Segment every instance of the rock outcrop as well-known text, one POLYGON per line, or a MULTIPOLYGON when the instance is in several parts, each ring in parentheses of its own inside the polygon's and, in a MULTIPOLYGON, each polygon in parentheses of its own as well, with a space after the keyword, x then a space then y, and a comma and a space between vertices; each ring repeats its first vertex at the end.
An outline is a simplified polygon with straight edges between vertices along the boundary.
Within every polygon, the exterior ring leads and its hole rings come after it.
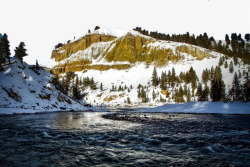
POLYGON ((79 51, 80 50, 84 50, 90 46, 92 44, 98 42, 105 42, 114 40, 116 37, 111 35, 97 34, 91 34, 82 38, 71 43, 66 44, 61 47, 61 48, 53 50, 51 58, 53 58, 58 62, 63 60, 69 57, 70 55, 75 53, 79 51))
POLYGON ((177 62, 184 58, 185 54, 190 55, 196 59, 201 60, 207 57, 211 57, 212 55, 204 49, 195 46, 182 44, 183 43, 172 43, 168 41, 160 41, 153 38, 142 35, 132 31, 118 38, 114 37, 116 36, 101 34, 91 34, 84 37, 72 43, 69 43, 63 46, 59 49, 53 50, 51 58, 55 59, 59 63, 51 69, 54 74, 59 74, 71 71, 96 70, 100 70, 100 71, 112 69, 127 69, 131 67, 138 62, 143 62, 148 65, 153 65, 156 67, 163 67, 167 65, 170 61, 177 62))

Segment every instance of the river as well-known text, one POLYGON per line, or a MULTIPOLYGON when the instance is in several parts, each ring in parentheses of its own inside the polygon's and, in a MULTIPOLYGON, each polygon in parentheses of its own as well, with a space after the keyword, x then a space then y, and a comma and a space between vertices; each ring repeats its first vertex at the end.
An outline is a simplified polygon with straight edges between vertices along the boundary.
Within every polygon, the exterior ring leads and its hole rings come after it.
POLYGON ((121 113, 113 115, 101 112, 55 112, 53 113, 22 115, 9 115, 0 117, 0 166, 250 166, 250 115, 214 115, 208 114, 204 115, 188 114, 141 113, 121 113))

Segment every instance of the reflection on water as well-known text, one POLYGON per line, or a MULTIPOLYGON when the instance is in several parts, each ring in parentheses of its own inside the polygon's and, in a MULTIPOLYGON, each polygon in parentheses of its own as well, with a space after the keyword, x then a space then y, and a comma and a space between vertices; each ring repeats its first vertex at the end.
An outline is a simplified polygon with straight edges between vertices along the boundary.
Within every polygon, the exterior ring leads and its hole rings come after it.
POLYGON ((131 120, 129 121, 115 121, 101 118, 101 115, 107 113, 81 112, 59 112, 57 113, 25 115, 16 115, 0 117, 0 166, 250 166, 250 115, 233 115, 229 116, 217 115, 198 115, 180 114, 174 115, 153 113, 141 114, 118 114, 119 120, 131 120))
POLYGON ((108 113, 92 112, 71 112, 69 113, 57 113, 53 114, 46 126, 48 128, 70 131, 83 131, 81 130, 88 131, 100 131, 119 130, 123 130, 128 129, 134 126, 138 126, 141 124, 134 123, 130 123, 122 121, 115 121, 107 119, 102 118, 101 115, 106 114, 108 113))

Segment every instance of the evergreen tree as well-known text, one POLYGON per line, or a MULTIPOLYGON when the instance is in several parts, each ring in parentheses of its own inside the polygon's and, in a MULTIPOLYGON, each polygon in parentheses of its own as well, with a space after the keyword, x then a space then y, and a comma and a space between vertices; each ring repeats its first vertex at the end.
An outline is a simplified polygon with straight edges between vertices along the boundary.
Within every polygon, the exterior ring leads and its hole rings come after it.
POLYGON ((190 89, 188 87, 187 94, 187 102, 190 102, 191 100, 191 96, 190 89))
POLYGON ((146 92, 142 86, 141 93, 141 98, 143 103, 146 103, 147 101, 147 97, 146 92))
POLYGON ((183 97, 184 93, 184 91, 181 85, 178 92, 179 92, 179 97, 183 97))
POLYGON ((221 79, 222 77, 222 72, 220 66, 216 66, 214 73, 214 77, 218 78, 216 79, 221 79))
POLYGON ((100 85, 100 90, 103 91, 103 86, 102 81, 100 85))
POLYGON ((184 94, 186 97, 187 93, 187 85, 185 83, 184 88, 184 94))
POLYGON ((223 61, 222 57, 220 57, 218 65, 221 66, 223 65, 223 61))
POLYGON ((118 90, 118 91, 122 91, 122 89, 121 85, 119 85, 118 90))
POLYGON ((153 72, 152 77, 152 81, 151 79, 152 83, 152 84, 155 88, 158 84, 158 78, 156 69, 155 66, 153 72))
POLYGON ((130 98, 128 96, 127 98, 127 103, 130 104, 131 104, 130 98))
POLYGON ((245 78, 243 85, 243 89, 242 87, 243 91, 242 89, 243 94, 242 92, 243 100, 244 101, 250 101, 250 84, 249 75, 247 72, 244 78, 245 78))
POLYGON ((63 76, 62 81, 63 93, 67 95, 68 95, 69 87, 69 82, 70 82, 68 78, 67 79, 67 76, 65 80, 63 76))
POLYGON ((96 90, 96 86, 93 78, 93 76, 90 81, 90 87, 92 90, 96 90))
POLYGON ((203 90, 202 85, 200 82, 198 85, 197 91, 198 101, 203 101, 203 94, 202 96, 203 90))
POLYGON ((79 87, 79 83, 78 74, 75 81, 75 82, 73 86, 72 93, 73 93, 73 97, 78 100, 79 98, 80 100, 80 92, 79 87))
POLYGON ((36 60, 36 69, 39 70, 39 67, 38 60, 36 60))
POLYGON ((228 34, 226 34, 225 39, 227 45, 230 45, 230 40, 228 34))
POLYGON ((96 30, 100 29, 100 26, 96 26, 94 30, 96 30))
POLYGON ((115 88, 113 84, 112 87, 111 91, 115 91, 115 88))
POLYGON ((162 72, 160 82, 160 87, 162 90, 166 90, 166 73, 162 72))
POLYGON ((210 79, 211 81, 214 77, 214 67, 212 65, 210 72, 210 79))
POLYGON ((153 90, 152 95, 152 99, 155 100, 156 96, 154 89, 153 90))
POLYGON ((211 82, 210 89, 210 97, 212 101, 220 101, 225 95, 224 83, 221 79, 217 79, 215 76, 214 78, 211 82))
POLYGON ((245 39, 248 43, 250 40, 250 34, 245 34, 245 39))
POLYGON ((27 56, 26 50, 27 51, 25 48, 25 43, 24 42, 20 42, 19 46, 17 48, 16 46, 15 53, 15 57, 19 59, 20 61, 21 59, 21 63, 23 61, 23 57, 26 56, 27 56))
POLYGON ((225 61, 224 66, 224 68, 228 68, 228 64, 227 61, 225 61))
POLYGON ((0 41, 0 69, 2 68, 1 64, 4 63, 5 65, 6 58, 10 63, 10 54, 11 56, 10 51, 10 47, 7 34, 3 34, 5 35, 1 36, 0 41))
POLYGON ((203 102, 204 101, 208 101, 209 89, 209 88, 206 84, 204 90, 203 88, 202 97, 203 102))
POLYGON ((234 66, 232 61, 230 61, 229 68, 229 72, 232 73, 234 72, 234 66))
POLYGON ((207 82, 209 79, 209 73, 207 69, 205 70, 203 70, 202 75, 202 81, 203 83, 207 83, 207 82))
POLYGON ((235 72, 234 77, 232 84, 232 87, 229 92, 229 93, 232 97, 234 101, 238 101, 241 100, 241 85, 237 75, 237 72, 236 74, 235 72))
POLYGON ((237 65, 239 61, 237 56, 233 56, 234 65, 237 66, 237 65))

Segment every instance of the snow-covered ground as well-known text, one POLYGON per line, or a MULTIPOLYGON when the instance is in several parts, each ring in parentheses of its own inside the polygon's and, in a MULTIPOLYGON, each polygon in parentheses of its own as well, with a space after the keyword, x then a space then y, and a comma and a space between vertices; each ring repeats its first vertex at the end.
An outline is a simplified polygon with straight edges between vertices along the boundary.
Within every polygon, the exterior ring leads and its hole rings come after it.
POLYGON ((136 111, 137 112, 157 112, 176 113, 210 113, 229 114, 250 114, 250 103, 234 102, 233 103, 231 102, 226 103, 222 102, 188 102, 190 103, 180 104, 165 104, 165 105, 154 108, 148 108, 144 110, 136 111))
MULTIPOLYGON (((125 107, 130 106, 124 102, 129 97, 133 106, 143 107, 148 106, 158 106, 163 104, 159 102, 161 96, 166 99, 168 103, 173 103, 172 99, 165 98, 165 94, 161 94, 161 90, 159 86, 157 87, 150 86, 151 84, 151 79, 154 67, 152 64, 148 66, 144 63, 138 63, 133 67, 129 69, 125 70, 120 70, 112 69, 105 71, 93 70, 89 70, 86 72, 76 72, 80 78, 88 77, 91 78, 93 77, 95 81, 98 88, 102 82, 104 90, 102 92, 100 89, 94 90, 87 89, 84 91, 87 95, 84 100, 94 105, 99 105, 104 104, 110 106, 116 107, 118 105, 121 107, 125 107), (137 86, 140 84, 147 87, 146 92, 149 99, 149 103, 141 103, 141 99, 137 99, 137 86), (130 89, 130 91, 121 91, 109 92, 113 85, 118 88, 120 85, 129 87, 132 85, 133 89, 130 89), (116 99, 105 103, 104 99, 111 96, 117 96, 116 99), (152 99, 152 95, 153 89, 157 95, 155 100, 152 99)), ((195 71, 198 77, 198 82, 202 82, 202 71, 206 69, 211 69, 211 67, 215 68, 218 64, 221 54, 215 53, 216 58, 206 58, 202 60, 190 60, 186 59, 181 61, 177 63, 171 62, 166 66, 161 68, 157 68, 158 77, 160 77, 162 72, 166 72, 170 71, 174 68, 177 76, 182 72, 187 72, 192 66, 195 71)), ((225 68, 223 64, 221 67, 223 78, 226 88, 226 93, 231 88, 234 75, 235 72, 239 73, 240 70, 241 74, 243 70, 247 70, 247 65, 244 66, 241 61, 237 66, 234 66, 234 72, 229 74, 229 68, 225 68)), ((228 64, 234 59, 230 58, 226 60, 228 64)), ((245 81, 243 76, 240 78, 241 84, 245 81)), ((210 81, 207 82, 208 86, 210 87, 210 81)), ((188 84, 187 87, 191 88, 191 84, 188 84)), ((185 84, 181 84, 183 88, 185 84)))
POLYGON ((54 76, 50 73, 42 68, 37 69, 33 66, 28 65, 24 62, 22 63, 16 60, 12 64, 5 66, 3 71, 0 72, 0 114, 23 113, 30 113, 46 111, 72 110, 87 110, 91 109, 93 110, 96 108, 87 108, 61 93, 54 87, 53 80, 54 76))
MULTIPOLYGON (((166 98, 164 94, 161 94, 161 88, 150 86, 151 79, 154 67, 155 65, 138 62, 131 64, 126 61, 121 62, 115 61, 108 62, 105 58, 106 51, 111 49, 116 45, 115 41, 119 39, 123 39, 128 32, 134 36, 139 36, 147 39, 151 39, 149 43, 142 46, 154 49, 171 49, 175 55, 180 54, 184 58, 178 61, 169 61, 167 65, 162 67, 158 67, 157 70, 158 77, 160 77, 162 72, 172 71, 173 67, 177 76, 182 72, 188 72, 191 66, 195 71, 198 77, 198 82, 202 82, 202 74, 203 70, 207 69, 209 70, 218 66, 219 59, 225 55, 200 47, 185 43, 157 40, 147 36, 143 35, 136 31, 130 30, 124 30, 113 28, 109 28, 105 27, 91 33, 96 33, 113 35, 119 37, 112 41, 106 42, 101 42, 93 43, 91 46, 84 50, 80 50, 66 59, 59 62, 54 62, 54 59, 50 60, 55 64, 65 64, 83 59, 91 60, 91 65, 102 65, 127 64, 131 65, 131 68, 124 70, 111 69, 106 71, 92 70, 87 70, 76 72, 79 78, 82 79, 87 77, 91 78, 93 77, 98 89, 102 82, 104 90, 91 90, 88 88, 82 92, 86 95, 84 99, 87 102, 93 105, 99 106, 120 107, 127 107, 131 106, 136 107, 143 107, 148 106, 150 107, 162 105, 160 101, 160 95, 169 103, 174 103, 173 99, 166 98), (189 47, 202 53, 207 53, 209 56, 199 61, 196 57, 186 53, 177 53, 177 48, 181 46, 189 47), (141 99, 137 99, 137 86, 140 84, 147 87, 146 91, 148 98, 148 103, 141 103, 141 99), (133 88, 128 91, 112 92, 109 90, 113 87, 125 86, 130 88, 131 84, 133 88), (153 89, 157 95, 156 99, 152 100, 152 95, 153 89), (126 102, 128 96, 132 102, 129 106, 126 102), (113 100, 107 101, 103 100, 113 96, 113 100), (93 55, 99 55, 97 58, 93 57, 91 52, 93 47, 93 55)), ((248 71, 249 65, 245 64, 239 59, 239 63, 234 66, 234 72, 230 74, 229 67, 225 68, 224 64, 220 67, 222 71, 223 79, 227 93, 231 87, 235 71, 237 74, 241 73, 242 77, 239 79, 242 84, 244 80, 243 70, 248 71)), ((231 61, 234 62, 232 58, 227 57, 225 60, 229 66, 231 61)), ((186 86, 191 89, 191 83, 186 86)), ((208 86, 210 86, 210 81, 207 82, 208 86)), ((193 97, 192 100, 197 99, 197 97, 193 97)), ((175 88, 179 89, 179 86, 175 86, 175 88)), ((168 90, 171 91, 170 98, 172 95, 172 90, 168 90)), ((181 84, 182 88, 185 84, 181 84)))

